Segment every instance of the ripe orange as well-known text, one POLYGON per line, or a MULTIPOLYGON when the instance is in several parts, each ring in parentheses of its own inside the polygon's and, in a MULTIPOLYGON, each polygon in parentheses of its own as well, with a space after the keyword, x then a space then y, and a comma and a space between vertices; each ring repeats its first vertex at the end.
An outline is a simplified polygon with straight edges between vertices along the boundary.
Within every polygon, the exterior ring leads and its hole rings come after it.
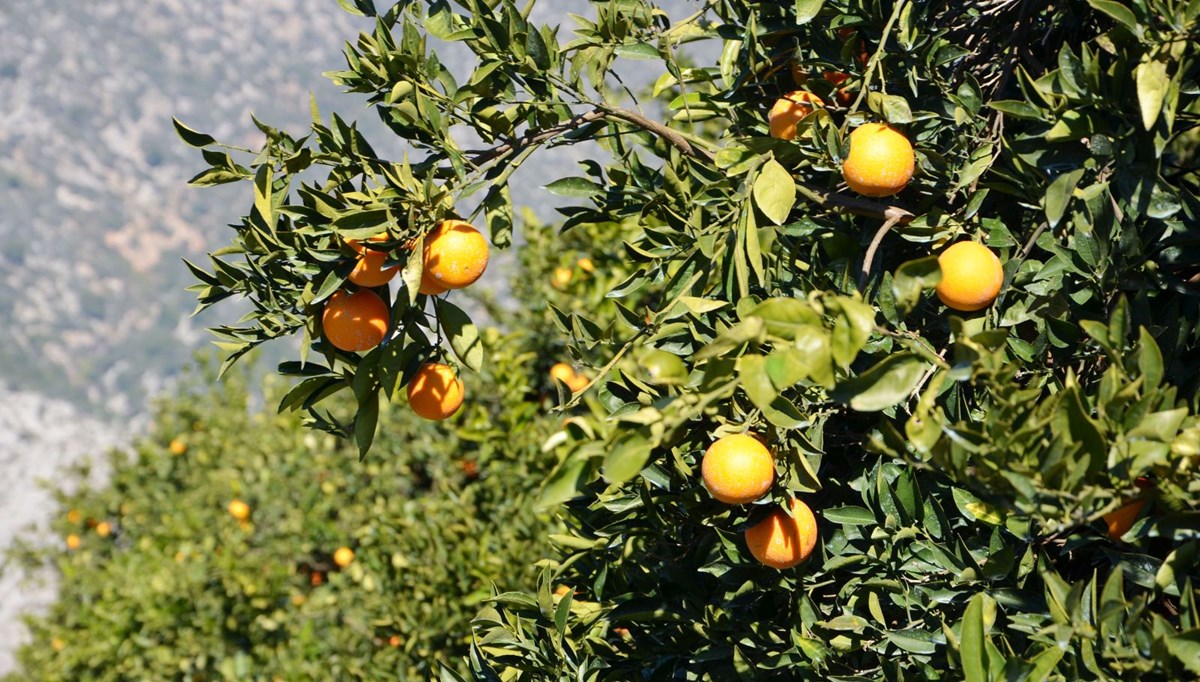
POLYGON ((595 264, 590 258, 584 257, 577 260, 576 265, 578 267, 584 272, 591 273, 595 271, 595 264))
MULTIPOLYGON (((349 280, 355 284, 366 287, 375 287, 384 285, 388 282, 402 269, 397 266, 385 269, 382 267, 390 254, 386 252, 368 248, 355 240, 347 240, 347 244, 361 256, 349 276, 349 280)), ((388 234, 381 234, 367 240, 373 242, 383 242, 389 239, 388 234)))
POLYGON ((575 377, 576 373, 572 366, 563 362, 555 363, 550 369, 549 374, 552 380, 564 383, 569 385, 570 381, 575 377))
POLYGON ((485 271, 489 259, 487 239, 477 230, 462 220, 444 220, 426 236, 424 244, 424 274, 432 284, 450 289, 459 289, 474 283, 485 271))
POLYGON ((1102 517, 1107 527, 1108 536, 1113 540, 1118 540, 1127 533, 1138 519, 1147 501, 1138 499, 1127 503, 1102 517))
POLYGON ((324 581, 324 574, 320 572, 313 572, 310 576, 310 584, 315 587, 320 586, 324 581))
POLYGON ((74 534, 68 534, 65 539, 65 543, 68 549, 73 551, 78 549, 81 545, 81 539, 78 535, 74 534))
POLYGON ((701 467, 704 484, 715 499, 728 504, 747 504, 760 498, 772 487, 775 475, 774 459, 762 442, 752 436, 744 434, 735 434, 720 438, 709 447, 703 458, 701 467))
POLYGON ((849 153, 843 164, 843 177, 852 190, 866 196, 877 197, 890 196, 902 190, 911 179, 915 166, 915 157, 912 145, 901 132, 884 123, 867 123, 856 128, 849 136, 850 146, 849 153))
POLYGON ((325 306, 322 318, 322 325, 326 339, 338 349, 349 352, 366 351, 380 344, 386 336, 389 323, 389 312, 387 304, 375 293, 367 289, 361 289, 351 293, 339 290, 329 298, 325 306))
POLYGON ((74 509, 70 509, 67 514, 67 519, 69 523, 74 524, 80 524, 82 517, 79 511, 74 509))
POLYGON ((333 553, 333 560, 336 565, 341 568, 345 568, 351 564, 355 557, 354 551, 348 547, 340 547, 333 553))
POLYGON ((789 140, 795 139, 798 133, 797 124, 806 116, 815 111, 818 106, 823 106, 824 102, 818 96, 806 91, 798 90, 787 94, 775 102, 768 115, 770 135, 778 139, 789 140))
POLYGON ((95 532, 101 537, 103 538, 107 537, 111 534, 112 530, 111 524, 107 522, 99 522, 95 528, 95 532))
POLYGON ((181 438, 175 438, 170 443, 168 447, 170 453, 177 456, 180 456, 186 453, 187 449, 187 444, 181 438))
POLYGON ((969 312, 979 310, 988 306, 995 300, 1002 286, 1004 274, 1000 259, 985 246, 974 242, 958 242, 946 249, 937 259, 943 276, 936 288, 937 295, 946 306, 956 310, 969 312))
POLYGON ((239 521, 245 521, 250 517, 251 509, 247 503, 239 499, 233 499, 228 505, 227 510, 229 514, 239 521))
POLYGON ((815 547, 818 533, 816 520, 810 508, 802 501, 794 498, 791 503, 791 517, 781 508, 777 508, 762 520, 746 530, 745 537, 749 551, 758 561, 769 567, 780 569, 790 568, 808 559, 815 547))
POLYGON ((408 385, 407 393, 410 407, 418 415, 429 420, 443 420, 453 415, 460 407, 464 398, 464 387, 462 381, 456 377, 452 369, 448 365, 440 363, 426 363, 420 367, 408 385))
POLYGON ((429 274, 423 272, 421 281, 418 290, 420 294, 429 295, 439 295, 446 292, 448 289, 440 285, 435 281, 430 279, 429 274))
POLYGON ((573 377, 565 383, 574 394, 586 388, 591 382, 590 378, 584 373, 575 373, 573 377))
POLYGON ((828 82, 836 88, 835 94, 835 98, 840 105, 844 106, 848 106, 853 102, 854 96, 848 89, 840 86, 850 78, 849 74, 839 71, 828 70, 823 72, 822 77, 828 82))
POLYGON ((61 652, 65 648, 65 644, 61 639, 57 638, 53 638, 51 641, 51 647, 57 652, 61 652))
POLYGON ((388 641, 390 646, 394 648, 398 648, 402 642, 401 638, 397 635, 392 635, 388 641))
POLYGON ((573 278, 573 272, 570 268, 564 267, 556 267, 551 278, 551 285, 558 289, 563 289, 570 283, 573 278))

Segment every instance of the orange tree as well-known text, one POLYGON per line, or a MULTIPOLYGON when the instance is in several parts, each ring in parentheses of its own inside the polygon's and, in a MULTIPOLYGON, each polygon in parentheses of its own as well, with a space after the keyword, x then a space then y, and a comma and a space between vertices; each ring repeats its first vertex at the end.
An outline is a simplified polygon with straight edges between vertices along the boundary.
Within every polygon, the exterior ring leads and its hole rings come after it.
MULTIPOLYGON (((833 679, 1176 679, 1200 673, 1200 613, 1196 609, 1198 289, 1196 128, 1199 114, 1195 0, 937 3, 914 0, 709 0, 675 17, 646 0, 597 0, 568 27, 535 25, 531 9, 506 0, 403 0, 380 12, 369 0, 342 3, 376 22, 345 50, 349 66, 331 77, 367 100, 405 145, 405 158, 381 159, 354 126, 317 114, 304 138, 263 126, 267 144, 238 163, 209 136, 178 126, 212 165, 196 182, 253 181, 255 203, 209 272, 194 267, 202 305, 243 294, 256 306, 241 326, 218 329, 234 358, 266 339, 304 334, 292 404, 308 409, 313 426, 355 437, 363 454, 371 446, 380 397, 398 402, 420 365, 440 356, 467 370, 484 366, 476 328, 448 296, 422 284, 432 265, 423 242, 443 219, 466 219, 506 247, 514 226, 508 179, 543 147, 594 140, 608 156, 545 188, 588 203, 563 208, 565 231, 601 225, 613 240, 591 244, 593 263, 618 262, 629 274, 608 288, 607 303, 548 308, 548 318, 593 379, 567 403, 586 412, 545 444, 560 457, 540 496, 574 528, 551 565, 572 590, 498 594, 476 620, 471 674, 484 679, 715 679, 824 676, 833 679), (319 316, 361 258, 346 241, 368 238, 404 276, 374 292, 390 306, 384 337, 366 354, 336 350, 324 341, 319 316), (744 433, 772 453, 774 474, 748 481, 736 451, 726 480, 705 485, 703 459, 713 442, 744 433), (456 78, 432 48, 446 42, 475 57, 468 74, 456 78), (752 505, 720 502, 709 489, 767 489, 752 505), (622 72, 656 70, 650 96, 638 101, 622 72), (322 399, 352 391, 354 417, 321 412, 322 399)), ((570 287, 569 263, 553 263, 555 286, 570 287)))

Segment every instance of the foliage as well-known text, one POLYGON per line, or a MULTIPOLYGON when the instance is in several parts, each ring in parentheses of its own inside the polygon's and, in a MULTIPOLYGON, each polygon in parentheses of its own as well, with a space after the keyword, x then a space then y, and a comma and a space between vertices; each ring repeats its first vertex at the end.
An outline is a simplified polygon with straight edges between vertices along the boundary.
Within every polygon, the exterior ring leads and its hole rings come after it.
MULTIPOLYGON (((20 669, 9 680, 181 680, 422 679, 437 661, 461 668, 470 638, 469 620, 495 589, 535 589, 538 572, 533 563, 545 552, 544 535, 558 527, 547 515, 532 512, 530 481, 542 477, 549 463, 539 446, 559 425, 559 417, 547 413, 546 380, 530 363, 543 352, 512 313, 505 320, 520 332, 485 334, 490 370, 466 380, 471 390, 497 399, 473 401, 446 425, 434 428, 401 409, 382 410, 376 457, 362 465, 343 441, 302 428, 290 414, 274 415, 251 408, 244 373, 230 372, 219 388, 209 388, 216 366, 193 377, 191 386, 161 406, 152 433, 131 451, 110 453, 111 480, 104 488, 73 491, 88 473, 76 470, 57 493, 63 512, 52 525, 57 536, 80 535, 79 550, 24 541, 9 554, 8 561, 35 569, 49 565, 58 575, 60 597, 46 615, 28 619, 33 639, 19 651, 20 669), (225 510, 232 499, 245 500, 252 509, 249 521, 241 525, 225 510), (341 545, 354 549, 354 563, 339 571, 332 556, 341 545), (115 532, 102 538, 95 526, 107 522, 115 532)), ((275 379, 265 390, 267 404, 279 402, 286 389, 275 379)))
MULTIPOLYGON (((443 352, 438 330, 465 366, 487 366, 461 350, 475 329, 415 293, 420 237, 437 219, 473 205, 499 246, 510 243, 513 212, 506 185, 513 171, 545 145, 595 141, 611 160, 581 162, 581 175, 552 182, 547 191, 586 201, 565 209, 562 230, 599 229, 612 239, 587 250, 625 275, 548 312, 571 353, 596 369, 596 385, 567 404, 585 410, 545 444, 560 456, 539 500, 563 507, 572 531, 538 591, 500 594, 476 619, 471 673, 482 679, 946 679, 1179 679, 1197 670, 1200 617, 1196 605, 1200 425, 1197 376, 1200 185, 1194 149, 1200 118, 1195 2, 1076 0, 1052 7, 1005 0, 971 3, 714 0, 676 21, 646 0, 600 0, 570 29, 538 25, 508 0, 401 1, 376 17, 375 29, 347 47, 348 68, 331 77, 368 100, 407 147, 403 161, 382 160, 353 128, 315 115, 310 138, 270 130, 267 146, 244 166, 234 162, 207 136, 179 127, 212 165, 198 183, 254 180, 255 202, 225 259, 214 255, 212 275, 196 268, 202 305, 243 293, 259 307, 243 327, 221 329, 235 354, 301 329, 330 363, 297 389, 307 409, 332 390, 353 389, 358 407, 354 427, 311 410, 315 425, 369 442, 379 394, 392 399, 421 358, 443 352), (337 239, 367 237, 385 228, 407 272, 393 299, 393 340, 363 357, 333 353, 320 343, 316 311, 351 266, 337 239), (901 129, 917 149, 917 175, 890 204, 838 191, 849 130, 879 118, 901 129), (720 435, 746 431, 762 435, 778 456, 778 484, 757 506, 732 508, 712 501, 697 479, 700 455, 720 435), (739 537, 742 529, 794 494, 805 498, 823 524, 820 553, 800 569, 778 572, 754 565, 739 537), (1005 262, 1005 287, 995 305, 975 315, 952 315, 932 297, 940 248, 961 238, 985 242, 1005 262), (777 98, 803 84, 829 104, 805 118, 795 141, 769 138, 764 115, 777 98), (1108 538, 1101 518, 1133 497, 1150 500, 1140 520, 1119 538, 1108 538), (637 363, 658 351, 682 360, 688 378, 658 382, 637 363), (475 54, 476 68, 460 83, 430 47, 442 42, 475 54), (629 64, 661 70, 648 102, 637 101, 621 73, 629 64), (690 42, 719 45, 720 59, 708 66, 687 55, 690 42), (550 588, 559 580, 578 590, 559 597, 550 588), (647 115, 657 103, 670 119, 665 125, 647 115), (318 166, 328 179, 298 184, 318 166), (490 149, 464 149, 460 140, 475 138, 490 149)), ((548 265, 560 257, 549 241, 532 243, 548 265)))

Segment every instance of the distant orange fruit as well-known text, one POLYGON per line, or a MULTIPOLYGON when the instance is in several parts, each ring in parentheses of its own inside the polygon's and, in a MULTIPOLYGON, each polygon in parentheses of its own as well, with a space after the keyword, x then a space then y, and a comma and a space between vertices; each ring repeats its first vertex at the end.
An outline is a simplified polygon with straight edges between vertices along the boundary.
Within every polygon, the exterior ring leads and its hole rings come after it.
POLYGON ((755 559, 767 566, 779 569, 791 568, 808 559, 815 547, 818 535, 816 518, 806 503, 794 498, 791 503, 791 516, 782 508, 775 509, 763 519, 744 532, 749 551, 755 559))
POLYGON ((169 443, 168 449, 171 454, 178 456, 185 454, 187 450, 187 446, 186 442, 179 438, 175 438, 169 443))
POLYGON ((433 284, 450 289, 459 289, 470 285, 479 279, 486 269, 490 257, 486 238, 475 228, 462 220, 444 220, 424 238, 424 275, 433 284))
POLYGON ((240 521, 245 521, 250 517, 251 509, 247 503, 239 499, 234 499, 228 504, 227 511, 232 517, 240 521))
POLYGON ((310 576, 310 584, 315 587, 323 584, 324 580, 324 574, 315 570, 310 576))
POLYGON ((352 293, 341 291, 335 292, 326 302, 322 318, 322 326, 326 339, 338 349, 349 352, 359 352, 369 350, 380 344, 386 336, 389 323, 389 310, 387 304, 375 293, 367 289, 360 289, 352 293))
POLYGON ((392 635, 388 641, 390 646, 394 648, 398 648, 402 642, 401 638, 397 635, 392 635))
POLYGON ((550 367, 549 374, 552 380, 568 384, 574 377, 577 374, 572 366, 563 362, 559 362, 550 367))
POLYGON ((426 363, 420 367, 408 385, 407 393, 410 407, 417 415, 430 420, 443 420, 455 414, 462 404, 464 397, 464 387, 462 382, 455 374, 452 368, 442 363, 426 363))
MULTIPOLYGON (((398 266, 387 268, 383 267, 389 256, 387 252, 369 248, 355 240, 346 240, 348 245, 361 256, 349 276, 349 280, 355 284, 366 287, 377 287, 386 284, 402 269, 398 266)), ((386 242, 390 237, 386 233, 370 238, 369 242, 386 242)))
POLYGON ((1108 536, 1113 540, 1120 540, 1133 526, 1138 519, 1147 501, 1138 499, 1127 503, 1115 510, 1103 516, 1103 520, 1106 524, 1108 536))
POLYGON ((565 383, 574 394, 586 388, 591 383, 591 379, 584 373, 579 372, 574 374, 574 376, 565 383))
POLYGON ((938 257, 942 278, 936 286, 936 292, 940 300, 947 306, 955 310, 969 312, 982 309, 992 304, 1001 290, 1004 276, 1002 264, 997 256, 988 248, 975 242, 964 241, 953 244, 938 257))
POLYGON ((745 504, 755 501, 768 492, 773 484, 775 475, 774 459, 769 450, 757 439, 747 434, 736 434, 723 437, 710 445, 702 460, 701 471, 704 484, 715 499, 728 504, 745 504))
POLYGON ((558 289, 562 289, 569 285, 573 277, 573 272, 570 268, 564 267, 556 267, 553 272, 551 279, 551 285, 558 289))
POLYGON ((61 639, 57 638, 53 638, 51 641, 51 648, 57 652, 61 652, 65 648, 65 644, 61 639))
POLYGON ((336 565, 341 568, 345 568, 351 564, 355 557, 354 551, 348 547, 340 547, 333 553, 333 560, 336 565))
POLYGON ((67 512, 66 517, 69 523, 74 524, 79 524, 83 518, 81 514, 78 510, 72 509, 67 512))
POLYGON ((304 605, 307 601, 307 596, 302 594, 295 594, 291 596, 291 601, 294 606, 300 606, 304 605))
POLYGON ((876 197, 890 196, 902 190, 911 179, 915 168, 915 157, 912 145, 902 133, 885 123, 867 123, 856 128, 849 136, 850 150, 843 164, 843 177, 852 190, 865 196, 876 197))
POLYGON ((106 522, 99 522, 95 528, 95 532, 102 538, 107 537, 112 534, 112 528, 110 523, 106 522))
POLYGON ((73 551, 78 549, 81 545, 81 539, 78 535, 74 534, 68 534, 65 539, 65 543, 68 549, 73 551))
POLYGON ((798 133, 797 125, 803 118, 824 105, 824 101, 814 94, 806 91, 799 90, 788 93, 775 102, 770 111, 768 116, 770 135, 778 139, 789 140, 795 139, 798 133))
POLYGON ((595 264, 590 258, 584 257, 576 260, 576 266, 585 272, 591 273, 595 271, 595 264))

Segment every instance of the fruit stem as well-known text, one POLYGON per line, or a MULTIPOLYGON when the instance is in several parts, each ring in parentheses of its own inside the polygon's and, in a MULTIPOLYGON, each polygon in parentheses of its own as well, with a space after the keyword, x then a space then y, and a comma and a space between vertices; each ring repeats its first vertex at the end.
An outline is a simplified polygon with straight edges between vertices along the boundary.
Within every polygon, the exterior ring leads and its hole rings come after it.
POLYGON ((865 284, 870 273, 872 267, 876 252, 885 235, 899 222, 899 216, 892 216, 886 220, 878 230, 867 249, 858 279, 858 288, 861 290, 865 284))

